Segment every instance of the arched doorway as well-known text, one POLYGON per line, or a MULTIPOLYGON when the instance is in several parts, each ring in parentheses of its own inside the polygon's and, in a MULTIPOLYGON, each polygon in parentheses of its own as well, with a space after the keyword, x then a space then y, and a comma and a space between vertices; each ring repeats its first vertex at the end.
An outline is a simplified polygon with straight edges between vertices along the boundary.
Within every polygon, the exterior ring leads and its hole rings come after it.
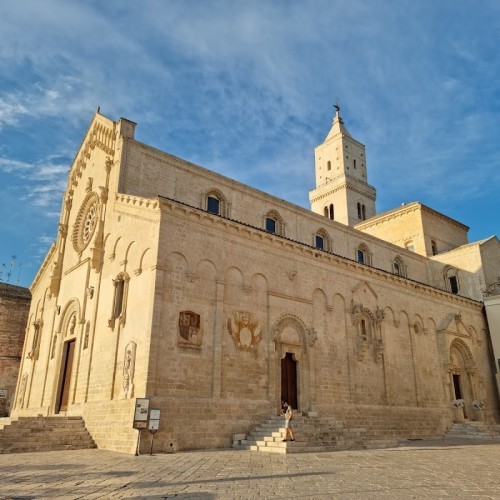
POLYGON ((470 349, 464 341, 460 339, 454 339, 450 345, 449 358, 449 369, 451 388, 450 386, 451 397, 455 400, 463 400, 463 414, 466 419, 471 409, 472 402, 475 398, 475 390, 473 378, 477 370, 477 368, 472 356, 470 349))
POLYGON ((287 352, 285 356, 281 361, 281 401, 285 401, 293 407, 291 408, 298 409, 297 377, 297 362, 293 359, 293 353, 287 352))
POLYGON ((287 314, 280 318, 274 330, 274 336, 276 357, 274 367, 275 393, 276 402, 278 409, 283 401, 288 402, 295 409, 301 411, 311 411, 311 397, 309 356, 308 355, 307 330, 303 322, 295 315, 287 314))

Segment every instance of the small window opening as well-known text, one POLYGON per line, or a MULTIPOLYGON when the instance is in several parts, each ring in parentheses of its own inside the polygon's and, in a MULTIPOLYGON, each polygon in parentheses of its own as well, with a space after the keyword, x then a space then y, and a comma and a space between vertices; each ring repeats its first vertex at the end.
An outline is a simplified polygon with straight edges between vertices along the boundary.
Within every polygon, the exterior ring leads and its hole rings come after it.
POLYGON ((276 232, 276 221, 273 219, 269 217, 267 218, 266 219, 266 230, 271 233, 275 234, 276 232))
POLYGON ((458 285, 458 281, 456 276, 449 276, 449 280, 450 288, 451 293, 456 294, 457 294, 459 289, 458 285))
POLYGON ((209 196, 207 200, 207 211, 212 214, 219 215, 220 205, 220 201, 216 198, 212 196, 209 196))
POLYGON ((315 238, 315 244, 316 248, 320 250, 324 250, 324 239, 322 236, 316 235, 315 238))
POLYGON ((334 206, 335 205, 331 204, 329 206, 329 218, 332 220, 334 220, 334 206))
POLYGON ((331 161, 328 161, 327 164, 327 169, 328 171, 331 170, 331 161))
POLYGON ((431 242, 432 256, 437 255, 438 251, 437 249, 437 245, 435 240, 431 240, 431 242))

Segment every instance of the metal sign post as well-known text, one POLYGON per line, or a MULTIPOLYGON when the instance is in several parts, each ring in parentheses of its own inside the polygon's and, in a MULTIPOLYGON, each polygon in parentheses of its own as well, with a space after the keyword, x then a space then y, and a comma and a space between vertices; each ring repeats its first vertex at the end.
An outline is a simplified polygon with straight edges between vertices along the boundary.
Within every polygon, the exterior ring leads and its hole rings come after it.
POLYGON ((158 431, 159 427, 160 415, 160 410, 158 409, 152 409, 150 410, 149 419, 149 423, 148 427, 151 434, 151 438, 150 455, 154 454, 153 453, 153 446, 154 434, 158 431))
POLYGON ((139 430, 138 437, 137 446, 135 455, 138 456, 140 453, 140 445, 141 431, 147 428, 147 424, 149 411, 149 406, 150 400, 147 398, 136 398, 135 410, 134 415, 133 428, 139 430))

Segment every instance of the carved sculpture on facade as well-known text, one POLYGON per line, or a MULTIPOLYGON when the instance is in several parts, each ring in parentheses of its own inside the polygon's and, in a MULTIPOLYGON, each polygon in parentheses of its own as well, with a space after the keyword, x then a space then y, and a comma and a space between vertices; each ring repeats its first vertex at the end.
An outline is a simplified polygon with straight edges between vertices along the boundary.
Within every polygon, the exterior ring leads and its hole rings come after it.
POLYGON ((57 334, 54 334, 52 341, 52 343, 50 359, 54 359, 56 351, 57 342, 58 336, 57 334))
POLYGON ((35 361, 38 357, 40 341, 40 337, 42 325, 42 323, 39 319, 39 321, 33 323, 34 332, 32 341, 31 350, 27 353, 27 358, 35 361))
POLYGON ((17 407, 18 409, 22 409, 24 408, 25 400, 25 396, 27 385, 28 377, 28 373, 24 373, 22 378, 21 383, 18 394, 17 407))
POLYGON ((182 311, 179 315, 178 344, 184 347, 201 348, 202 341, 201 316, 191 311, 182 311))
POLYGON ((133 397, 134 393, 134 377, 135 369, 136 347, 136 343, 131 341, 127 345, 125 349, 124 356, 123 366, 122 385, 122 389, 120 393, 119 399, 128 399, 133 397))
POLYGON ((83 345, 83 349, 87 349, 88 348, 90 329, 90 321, 87 321, 85 329, 85 332, 83 345))
POLYGON ((228 320, 228 331, 238 347, 249 348, 256 346, 261 341, 261 336, 260 319, 256 316, 247 312, 234 312, 228 320))

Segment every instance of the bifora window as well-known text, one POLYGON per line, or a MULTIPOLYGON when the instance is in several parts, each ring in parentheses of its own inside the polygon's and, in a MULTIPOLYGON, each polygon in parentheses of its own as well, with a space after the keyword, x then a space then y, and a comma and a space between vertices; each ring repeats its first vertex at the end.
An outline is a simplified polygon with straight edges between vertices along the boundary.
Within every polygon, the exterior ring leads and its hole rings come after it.
POLYGON ((357 204, 358 219, 362 220, 366 220, 366 209, 365 205, 359 202, 357 204))
POLYGON ((324 216, 332 220, 334 220, 334 205, 332 204, 329 205, 324 207, 324 216))

